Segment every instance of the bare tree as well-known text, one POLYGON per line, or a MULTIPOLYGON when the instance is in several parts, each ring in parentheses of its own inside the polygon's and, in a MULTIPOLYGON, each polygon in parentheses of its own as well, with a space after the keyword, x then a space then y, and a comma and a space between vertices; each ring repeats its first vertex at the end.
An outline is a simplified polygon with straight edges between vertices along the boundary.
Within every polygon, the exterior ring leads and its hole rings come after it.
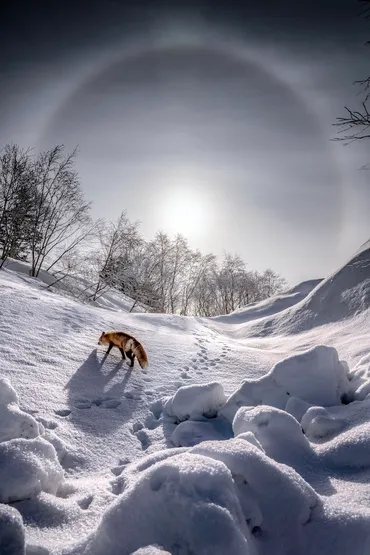
POLYGON ((228 253, 225 253, 224 260, 220 269, 216 277, 216 281, 220 297, 220 308, 222 313, 226 314, 233 311, 238 308, 237 301, 237 292, 240 287, 242 281, 245 274, 245 264, 241 258, 237 255, 232 255, 228 253))
POLYGON ((138 231, 138 222, 132 223, 128 218, 124 210, 118 218, 116 222, 102 223, 99 226, 99 246, 98 250, 94 251, 91 256, 91 262, 96 278, 90 298, 95 301, 112 287, 116 287, 122 289, 122 285, 129 274, 133 259, 135 255, 135 249, 140 245, 141 241, 138 231))
POLYGON ((30 158, 28 150, 23 150, 17 145, 6 145, 0 155, 0 265, 0 269, 9 255, 14 258, 24 258, 29 244, 30 223, 33 212, 32 191, 33 183, 30 168, 30 158))
MULTIPOLYGON (((341 136, 335 138, 332 140, 341 141, 348 143, 359 140, 365 140, 370 139, 370 115, 368 107, 368 103, 370 94, 370 76, 355 81, 354 84, 360 88, 360 93, 364 97, 358 109, 352 109, 345 106, 345 115, 337 118, 335 126, 339 127, 341 136)), ((370 0, 358 0, 361 7, 359 15, 366 19, 370 19, 370 0)), ((370 45, 370 41, 366 41, 366 45, 370 45)))
POLYGON ((182 235, 178 234, 172 242, 172 246, 170 260, 170 275, 168 293, 168 300, 170 312, 174 314, 177 310, 181 301, 182 293, 185 286, 186 270, 191 261, 191 252, 188 246, 187 241, 182 235))
POLYGON ((85 236, 86 226, 90 226, 90 203, 85 202, 84 197, 77 173, 74 168, 76 150, 69 154, 65 154, 63 145, 59 145, 54 148, 39 154, 33 164, 33 171, 35 186, 34 203, 35 207, 30 240, 31 268, 30 272, 31 276, 37 276, 45 261, 49 259, 55 250, 71 242, 76 246, 79 242, 78 237, 85 236))
POLYGON ((158 309, 161 312, 170 312, 170 307, 169 292, 171 288, 171 284, 173 277, 173 272, 171 272, 171 261, 174 250, 174 245, 168 235, 161 231, 156 234, 154 239, 148 243, 148 246, 146 252, 147 259, 149 263, 148 268, 149 272, 148 274, 150 281, 156 283, 155 291, 156 295, 159 300, 158 309))
POLYGON ((181 308, 180 315, 187 315, 192 312, 199 315, 199 307, 203 300, 202 294, 205 290, 204 284, 205 285, 208 274, 212 274, 215 272, 211 271, 215 263, 216 258, 213 254, 203 255, 199 251, 191 252, 190 259, 188 262, 183 282, 181 308), (198 303, 198 311, 196 308, 198 303))

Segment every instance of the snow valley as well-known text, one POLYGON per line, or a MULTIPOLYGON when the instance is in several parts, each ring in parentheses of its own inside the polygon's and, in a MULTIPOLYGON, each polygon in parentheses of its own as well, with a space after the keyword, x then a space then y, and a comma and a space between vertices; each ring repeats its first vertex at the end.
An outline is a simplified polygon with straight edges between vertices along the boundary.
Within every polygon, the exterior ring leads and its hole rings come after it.
POLYGON ((345 265, 327 279, 308 281, 282 294, 224 316, 208 318, 126 312, 112 294, 108 304, 81 304, 46 287, 42 280, 29 277, 21 264, 8 265, 0 274, 0 553, 11 555, 136 555, 168 553, 175 555, 293 555, 302 554, 368 555, 370 544, 370 244, 365 244, 345 265), (130 332, 143 344, 150 360, 148 369, 129 368, 115 349, 108 355, 97 343, 101 332, 115 329, 130 332))

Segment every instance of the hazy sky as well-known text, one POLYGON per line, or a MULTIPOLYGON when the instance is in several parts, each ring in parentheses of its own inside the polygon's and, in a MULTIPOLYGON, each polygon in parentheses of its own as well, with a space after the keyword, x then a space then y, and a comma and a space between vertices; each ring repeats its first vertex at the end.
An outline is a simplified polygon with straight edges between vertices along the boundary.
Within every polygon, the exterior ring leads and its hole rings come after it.
POLYGON ((363 44, 370 36, 370 24, 357 17, 359 6, 356 0, 316 0, 309 2, 267 0, 172 2, 105 0, 37 0, 12 2, 3 10, 0 25, 0 143, 15 142, 38 149, 62 143, 70 149, 79 144, 78 168, 86 196, 94 202, 94 217, 115 218, 123 208, 133 220, 139 219, 144 237, 150 239, 158 229, 188 236, 191 247, 221 255, 224 250, 242 255, 251 270, 270 267, 282 273, 291 284, 307 278, 322 277, 343 263, 369 237, 370 173, 358 169, 370 160, 370 144, 344 146, 329 139, 337 134, 332 122, 343 113, 343 105, 354 106, 360 101, 352 82, 370 74, 369 51, 363 44))

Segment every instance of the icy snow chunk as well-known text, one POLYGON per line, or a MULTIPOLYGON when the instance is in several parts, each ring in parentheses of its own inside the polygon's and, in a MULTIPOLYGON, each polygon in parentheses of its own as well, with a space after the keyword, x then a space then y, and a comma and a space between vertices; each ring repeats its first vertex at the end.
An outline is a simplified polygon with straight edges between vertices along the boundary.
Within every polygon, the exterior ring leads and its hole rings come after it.
POLYGON ((6 405, 12 403, 18 404, 18 397, 16 392, 13 387, 12 387, 9 379, 8 378, 0 377, 0 405, 6 405))
POLYGON ((203 416, 210 417, 216 416, 218 409, 226 402, 226 397, 222 385, 216 382, 205 384, 184 386, 178 389, 174 395, 166 401, 164 408, 168 415, 176 418, 181 421, 198 418, 203 416))
POLYGON ((55 494, 63 480, 63 471, 58 461, 56 452, 53 446, 49 442, 39 437, 31 440, 21 439, 15 439, 0 444, 0 502, 6 503, 23 500, 38 494, 42 491, 55 494))
POLYGON ((338 354, 335 348, 319 345, 303 353, 289 357, 277 363, 268 374, 257 380, 246 380, 234 394, 232 394, 220 411, 222 415, 232 421, 239 407, 244 406, 270 405, 277 408, 284 409, 291 395, 314 405, 328 406, 340 404, 343 396, 348 394, 349 388, 349 383, 347 375, 347 365, 338 359, 338 354))
POLYGON ((195 553, 199 555, 224 555, 229 552, 235 555, 247 555, 251 553, 247 538, 249 534, 240 506, 231 474, 223 462, 214 460, 210 461, 209 457, 185 452, 176 453, 152 465, 141 472, 136 472, 134 467, 127 472, 128 486, 104 514, 95 532, 84 542, 74 547, 72 554, 104 555, 131 554, 140 548, 150 545, 160 545, 171 553, 195 553))
POLYGON ((25 530, 22 518, 19 512, 15 509, 6 505, 0 504, 0 551, 1 555, 25 555, 25 530))
POLYGON ((14 403, 6 405, 4 404, 0 404, 0 443, 6 441, 17 438, 31 439, 37 437, 40 433, 39 423, 30 415, 24 412, 14 403))

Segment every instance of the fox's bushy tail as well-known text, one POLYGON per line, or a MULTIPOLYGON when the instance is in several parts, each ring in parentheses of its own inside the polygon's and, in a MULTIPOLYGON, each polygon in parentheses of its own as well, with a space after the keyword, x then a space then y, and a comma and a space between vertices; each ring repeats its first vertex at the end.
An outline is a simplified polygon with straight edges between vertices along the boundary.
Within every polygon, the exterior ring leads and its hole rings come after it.
POLYGON ((145 351, 143 347, 140 343, 136 341, 134 346, 133 346, 132 350, 138 361, 141 368, 143 369, 147 367, 148 365, 148 359, 145 351))

